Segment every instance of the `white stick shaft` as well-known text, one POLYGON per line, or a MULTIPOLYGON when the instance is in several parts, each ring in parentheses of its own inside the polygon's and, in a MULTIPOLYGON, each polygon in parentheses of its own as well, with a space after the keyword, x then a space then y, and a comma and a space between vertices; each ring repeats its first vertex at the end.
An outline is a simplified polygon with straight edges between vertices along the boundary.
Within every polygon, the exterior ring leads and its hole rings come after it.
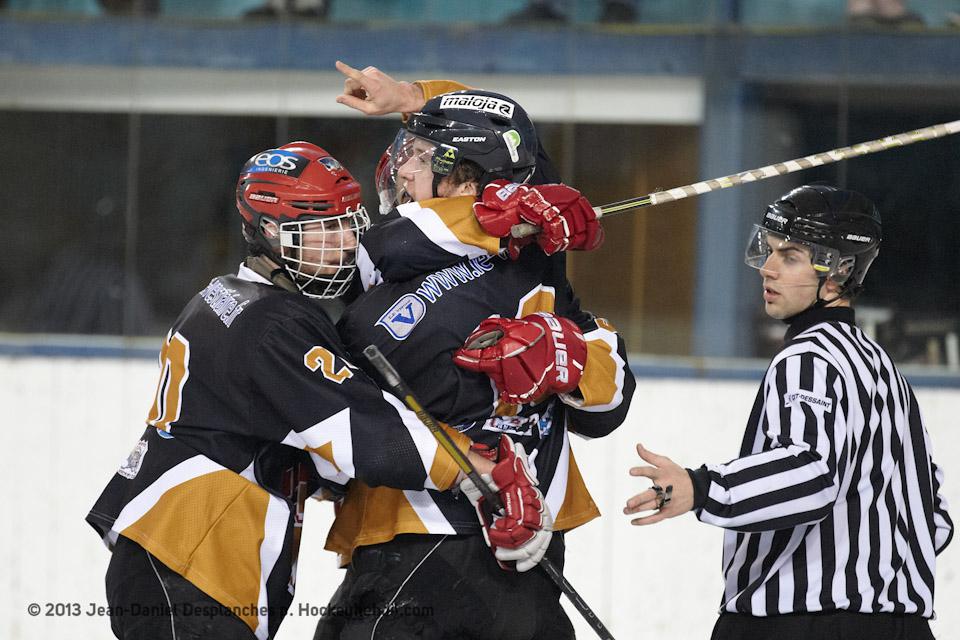
MULTIPOLYGON (((657 205, 743 184, 758 181, 881 151, 892 148, 952 135, 960 132, 960 119, 845 147, 835 149, 742 172, 678 187, 600 206, 594 208, 598 217, 613 215, 644 207, 657 205)), ((540 231, 539 227, 528 223, 521 223, 513 226, 511 235, 518 238, 536 234, 540 231)))
POLYGON ((881 151, 888 149, 951 135, 960 132, 960 120, 957 120, 858 144, 811 155, 742 172, 650 194, 632 201, 626 201, 597 207, 606 215, 642 206, 650 206, 678 200, 745 183, 758 181, 881 151))

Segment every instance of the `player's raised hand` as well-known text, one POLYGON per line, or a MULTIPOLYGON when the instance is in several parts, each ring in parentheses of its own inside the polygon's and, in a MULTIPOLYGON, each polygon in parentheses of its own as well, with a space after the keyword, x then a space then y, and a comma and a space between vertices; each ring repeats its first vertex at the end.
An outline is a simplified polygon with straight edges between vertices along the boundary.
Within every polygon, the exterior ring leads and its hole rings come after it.
POLYGON ((343 93, 337 96, 336 101, 339 103, 368 115, 383 115, 393 113, 408 113, 421 109, 425 101, 422 91, 418 86, 412 83, 398 81, 375 67, 369 66, 360 71, 341 61, 336 61, 336 68, 345 76, 343 93))

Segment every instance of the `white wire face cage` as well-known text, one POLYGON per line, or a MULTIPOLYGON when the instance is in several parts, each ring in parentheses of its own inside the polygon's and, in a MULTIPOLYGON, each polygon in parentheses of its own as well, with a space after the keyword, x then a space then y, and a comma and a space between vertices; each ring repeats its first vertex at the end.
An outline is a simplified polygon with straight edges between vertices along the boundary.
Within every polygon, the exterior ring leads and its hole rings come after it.
POLYGON ((811 263, 818 276, 831 278, 838 284, 844 284, 850 275, 855 262, 855 257, 842 257, 836 249, 828 247, 802 239, 795 238, 785 234, 774 232, 760 225, 754 224, 747 242, 744 261, 747 265, 758 270, 763 267, 768 257, 774 251, 771 247, 771 238, 775 247, 781 246, 784 242, 801 245, 809 251, 811 263))
POLYGON ((369 217, 362 204, 337 216, 317 217, 281 223, 279 232, 281 256, 285 268, 301 292, 308 297, 327 299, 339 297, 347 291, 356 270, 355 257, 360 238, 370 225, 369 217))

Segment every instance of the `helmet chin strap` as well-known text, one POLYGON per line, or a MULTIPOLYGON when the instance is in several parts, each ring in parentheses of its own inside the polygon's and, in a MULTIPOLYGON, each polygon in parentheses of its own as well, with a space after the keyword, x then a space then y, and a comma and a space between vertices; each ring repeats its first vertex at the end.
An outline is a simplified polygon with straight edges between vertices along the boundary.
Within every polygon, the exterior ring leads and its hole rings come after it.
POLYGON ((825 276, 820 278, 817 286, 816 297, 816 301, 806 309, 817 308, 823 308, 832 303, 844 297, 846 292, 839 293, 836 297, 828 300, 821 298, 821 290, 828 278, 825 276))
POLYGON ((285 269, 268 257, 263 255, 252 255, 246 257, 245 262, 246 266, 260 275, 266 278, 275 285, 289 292, 299 293, 301 292, 285 269))
MULTIPOLYGON (((842 298, 847 292, 841 293, 835 297, 830 299, 823 299, 820 294, 827 277, 818 278, 816 294, 816 300, 804 309, 791 316, 782 319, 783 322, 789 324, 800 315, 812 309, 824 308, 828 305, 842 298)), ((814 286, 812 285, 800 285, 803 286, 814 286)))

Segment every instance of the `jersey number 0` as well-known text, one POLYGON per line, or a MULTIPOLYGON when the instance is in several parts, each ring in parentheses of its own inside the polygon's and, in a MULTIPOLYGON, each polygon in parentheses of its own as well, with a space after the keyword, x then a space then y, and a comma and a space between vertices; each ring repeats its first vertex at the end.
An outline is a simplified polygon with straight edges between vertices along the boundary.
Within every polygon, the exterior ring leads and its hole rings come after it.
POLYGON ((169 431, 170 423, 175 421, 180 417, 183 388, 189 376, 189 342, 179 332, 168 336, 161 349, 160 356, 161 372, 153 404, 148 415, 147 422, 158 429, 164 431, 169 431))

